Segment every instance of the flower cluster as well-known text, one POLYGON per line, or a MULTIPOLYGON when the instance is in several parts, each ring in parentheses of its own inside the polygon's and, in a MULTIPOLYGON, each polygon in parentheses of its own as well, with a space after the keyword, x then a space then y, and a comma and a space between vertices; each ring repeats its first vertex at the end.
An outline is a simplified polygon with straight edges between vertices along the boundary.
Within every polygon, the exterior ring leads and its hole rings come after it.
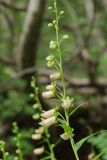
MULTIPOLYGON (((32 139, 38 141, 38 140, 42 140, 42 135, 43 135, 45 131, 44 127, 39 127, 39 128, 34 131, 36 132, 32 135, 32 139)), ((34 149, 34 154, 36 155, 40 155, 44 153, 45 149, 45 148, 46 147, 42 146, 41 147, 34 149)))
POLYGON ((47 127, 51 126, 51 125, 56 123, 57 122, 56 118, 57 112, 57 106, 56 108, 46 111, 45 111, 41 114, 42 120, 39 124, 45 127, 47 127))
POLYGON ((54 67, 55 61, 55 59, 53 55, 51 55, 47 57, 46 56, 47 66, 50 68, 54 67))
MULTIPOLYGON (((50 142, 50 136, 47 128, 46 127, 51 125, 51 124, 55 123, 55 119, 56 109, 55 109, 48 111, 42 111, 42 106, 39 99, 39 94, 38 90, 39 91, 38 87, 36 87, 36 82, 34 77, 33 76, 31 83, 32 88, 33 86, 34 91, 33 96, 35 100, 36 103, 33 105, 33 109, 34 108, 36 112, 33 116, 33 119, 38 119, 39 121, 41 117, 42 119, 42 120, 39 124, 43 126, 39 126, 39 128, 34 130, 36 131, 32 135, 32 139, 38 141, 43 141, 47 143, 49 149, 50 159, 55 159, 54 152, 53 153, 53 148, 50 142)), ((42 146, 36 147, 34 150, 34 154, 37 156, 39 156, 46 152, 47 152, 45 147, 42 143, 42 146)), ((53 93, 55 89, 55 84, 52 83, 51 85, 47 86, 47 93, 44 93, 46 97, 50 97, 49 93, 52 91, 53 93)))
POLYGON ((5 151, 5 142, 4 141, 0 141, 0 151, 1 151, 3 155, 3 159, 7 159, 7 158, 9 154, 9 153, 5 151))
POLYGON ((13 122, 13 132, 15 136, 14 139, 15 143, 17 148, 16 147, 16 152, 17 156, 15 158, 16 160, 21 159, 19 160, 23 160, 23 156, 21 142, 21 134, 19 133, 19 129, 17 123, 15 122, 13 122))
MULTIPOLYGON (((68 110, 72 105, 73 99, 69 98, 71 97, 66 96, 65 89, 65 85, 63 73, 62 66, 62 56, 61 45, 62 41, 69 38, 69 36, 67 35, 63 35, 61 39, 59 39, 59 20, 62 16, 64 13, 64 11, 60 11, 58 15, 58 13, 56 5, 56 0, 54 0, 54 5, 49 7, 49 10, 52 10, 56 15, 56 19, 52 21, 52 22, 47 25, 50 27, 54 27, 56 34, 56 41, 52 40, 49 43, 49 47, 51 50, 52 54, 47 57, 46 56, 47 65, 49 68, 53 68, 55 71, 54 73, 50 75, 51 84, 47 85, 46 88, 46 92, 45 90, 42 94, 43 98, 47 99, 54 98, 55 98, 61 102, 61 105, 64 110, 68 110), (62 84, 63 92, 57 85, 57 80, 60 80, 62 84), (55 54, 55 53, 57 53, 56 57, 55 54)), ((51 125, 56 123, 57 121, 57 116, 58 114, 55 115, 55 110, 56 110, 55 108, 48 111, 46 111, 41 114, 42 120, 40 123, 40 125, 47 127, 51 126, 51 125)), ((69 138, 67 133, 63 133, 61 136, 61 138, 67 140, 69 138)))
POLYGON ((33 87, 34 93, 31 93, 30 96, 31 97, 35 100, 35 103, 33 105, 33 109, 35 110, 35 114, 33 115, 33 119, 36 120, 40 119, 40 114, 42 110, 42 106, 41 106, 38 95, 39 93, 38 94, 39 90, 39 89, 40 88, 36 87, 36 81, 34 77, 32 77, 31 84, 32 89, 33 87))

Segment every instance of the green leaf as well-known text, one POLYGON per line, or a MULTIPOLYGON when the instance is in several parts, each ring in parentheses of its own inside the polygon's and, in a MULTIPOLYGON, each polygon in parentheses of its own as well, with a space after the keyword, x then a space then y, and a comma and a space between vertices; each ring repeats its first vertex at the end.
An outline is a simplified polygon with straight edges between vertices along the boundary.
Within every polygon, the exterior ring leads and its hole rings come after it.
POLYGON ((46 156, 48 157, 41 158, 41 160, 46 160, 50 159, 50 156, 46 156))
POLYGON ((82 106, 88 103, 86 102, 84 103, 83 103, 78 106, 72 111, 69 113, 69 117, 74 113, 75 113, 77 109, 78 109, 82 106))
POLYGON ((57 119, 61 124, 65 124, 67 122, 62 119, 58 118, 57 118, 57 119))
POLYGON ((65 133, 71 134, 72 133, 74 129, 69 126, 65 124, 61 124, 63 125, 60 125, 64 130, 65 133))
POLYGON ((98 159, 102 156, 103 152, 102 152, 93 158, 91 159, 94 160, 100 160, 98 159))
POLYGON ((84 138, 78 142, 77 141, 76 146, 76 147, 78 151, 81 147, 88 139, 97 134, 104 131, 105 130, 101 131, 100 131, 96 133, 90 135, 84 138))

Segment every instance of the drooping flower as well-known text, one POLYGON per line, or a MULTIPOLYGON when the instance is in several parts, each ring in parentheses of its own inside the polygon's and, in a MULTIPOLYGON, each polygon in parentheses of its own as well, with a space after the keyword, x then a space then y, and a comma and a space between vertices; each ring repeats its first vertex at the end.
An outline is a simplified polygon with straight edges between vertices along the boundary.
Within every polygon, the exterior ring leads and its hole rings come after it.
POLYGON ((47 119, 43 119, 39 124, 45 127, 48 127, 56 123, 56 117, 54 116, 52 117, 51 117, 47 119))
POLYGON ((47 98, 46 99, 54 97, 54 92, 52 91, 46 91, 42 93, 43 98, 47 98))
POLYGON ((53 80, 57 80, 61 78, 59 77, 61 77, 59 72, 55 72, 55 73, 50 75, 50 79, 53 80))
POLYGON ((69 138, 69 137, 68 133, 64 133, 59 136, 64 140, 68 140, 69 138))
POLYGON ((36 155, 40 155, 44 153, 45 149, 44 147, 42 147, 34 149, 34 154, 36 155))
POLYGON ((45 111, 41 114, 42 118, 46 119, 54 116, 56 111, 55 109, 50 109, 52 110, 45 111))
POLYGON ((37 129, 35 131, 36 134, 43 134, 44 132, 44 127, 40 126, 42 127, 40 127, 37 129))
POLYGON ((40 134, 33 134, 32 137, 33 140, 40 140, 42 137, 42 135, 40 134))
POLYGON ((54 85, 52 84, 46 86, 46 90, 50 91, 54 89, 54 85))

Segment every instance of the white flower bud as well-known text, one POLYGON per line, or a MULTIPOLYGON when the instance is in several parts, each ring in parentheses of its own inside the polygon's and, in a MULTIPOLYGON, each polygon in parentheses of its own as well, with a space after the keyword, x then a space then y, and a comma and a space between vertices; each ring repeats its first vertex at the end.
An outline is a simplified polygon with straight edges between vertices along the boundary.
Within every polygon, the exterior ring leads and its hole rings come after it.
POLYGON ((42 135, 40 134, 33 134, 32 137, 33 140, 40 140, 42 137, 42 135))
POLYGON ((36 132, 34 133, 39 134, 43 134, 44 132, 44 127, 40 127, 34 131, 36 132))
POLYGON ((52 62, 48 62, 47 65, 50 69, 51 68, 54 66, 54 61, 52 62))
POLYGON ((52 55, 49 56, 45 58, 47 59, 45 60, 49 61, 49 62, 54 60, 54 56, 52 55))
POLYGON ((31 99, 32 98, 35 96, 32 92, 30 95, 31 99))
POLYGON ((54 85, 52 83, 51 85, 47 85, 46 88, 46 90, 50 91, 54 89, 54 85))
POLYGON ((54 24, 50 23, 49 22, 48 27, 52 27, 53 25, 54 24))
POLYGON ((64 11, 60 11, 60 15, 64 14, 64 11))
POLYGON ((34 110, 35 109, 38 109, 40 106, 41 105, 37 103, 33 105, 34 110))
POLYGON ((68 97, 63 101, 62 106, 64 109, 69 109, 72 105, 73 99, 69 99, 69 97, 68 97))
POLYGON ((9 152, 5 152, 5 155, 8 156, 9 154, 9 152))
POLYGON ((35 114, 35 116, 34 114, 32 118, 35 120, 38 120, 40 118, 40 114, 35 114))
POLYGON ((35 155, 39 155, 43 154, 45 150, 44 147, 42 147, 34 149, 34 153, 35 155))
POLYGON ((42 118, 46 118, 44 119, 52 117, 55 115, 55 109, 50 109, 52 110, 45 111, 41 114, 42 118))
POLYGON ((55 73, 51 75, 50 76, 51 81, 52 80, 56 80, 60 79, 60 74, 61 73, 57 72, 55 73))
MULTIPOLYGON (((14 160, 18 160, 19 158, 18 157, 14 157, 14 160)), ((0 160, 2 160, 1 158, 0 160)))
POLYGON ((47 98, 52 98, 54 95, 53 91, 46 91, 42 93, 43 98, 49 99, 47 98))
POLYGON ((39 124, 45 127, 47 127, 51 126, 51 125, 56 123, 56 117, 54 116, 52 117, 51 117, 47 119, 43 119, 39 124))
POLYGON ((63 35, 63 39, 68 39, 69 37, 69 35, 63 35))
POLYGON ((69 137, 68 133, 64 133, 59 136, 64 140, 68 140, 69 138, 69 137))
POLYGON ((55 41, 51 41, 49 45, 51 49, 53 49, 57 48, 57 45, 55 41))
POLYGON ((19 154, 20 152, 19 148, 18 150, 17 148, 16 153, 19 154))
POLYGON ((56 22, 56 20, 53 20, 53 24, 57 23, 56 22))
POLYGON ((49 10, 52 10, 52 7, 48 7, 49 10))
POLYGON ((33 79, 31 82, 31 87, 33 87, 34 89, 35 85, 35 81, 33 79))

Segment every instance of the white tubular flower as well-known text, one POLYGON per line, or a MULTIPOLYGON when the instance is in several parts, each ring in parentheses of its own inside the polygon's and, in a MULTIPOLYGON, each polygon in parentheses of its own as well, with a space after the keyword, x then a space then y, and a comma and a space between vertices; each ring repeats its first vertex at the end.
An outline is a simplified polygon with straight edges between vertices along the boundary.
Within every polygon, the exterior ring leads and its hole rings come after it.
POLYGON ((58 72, 55 73, 50 75, 50 79, 52 80, 56 80, 60 79, 60 73, 58 72))
POLYGON ((34 149, 34 153, 35 155, 39 155, 43 154, 45 150, 44 147, 42 147, 34 149))
POLYGON ((40 127, 34 131, 36 132, 34 133, 39 134, 43 134, 44 132, 44 127, 40 127))
POLYGON ((54 116, 52 117, 51 117, 47 119, 43 119, 39 124, 45 127, 47 127, 51 126, 51 125, 56 123, 56 117, 54 116))
POLYGON ((73 99, 70 99, 68 96, 64 101, 63 99, 62 107, 65 109, 69 109, 72 105, 72 103, 73 99))
POLYGON ((46 90, 50 91, 54 89, 54 85, 52 83, 51 85, 47 85, 46 88, 46 90))
POLYGON ((42 137, 42 135, 40 134, 33 134, 32 137, 33 140, 40 140, 42 137))
POLYGON ((46 91, 42 93, 43 98, 47 98, 46 99, 54 97, 54 92, 52 91, 46 91))
POLYGON ((64 133, 59 136, 64 140, 68 140, 69 138, 69 137, 68 133, 64 133))
POLYGON ((41 114, 42 118, 45 118, 46 119, 54 116, 55 114, 55 109, 50 109, 52 110, 45 111, 41 114))

